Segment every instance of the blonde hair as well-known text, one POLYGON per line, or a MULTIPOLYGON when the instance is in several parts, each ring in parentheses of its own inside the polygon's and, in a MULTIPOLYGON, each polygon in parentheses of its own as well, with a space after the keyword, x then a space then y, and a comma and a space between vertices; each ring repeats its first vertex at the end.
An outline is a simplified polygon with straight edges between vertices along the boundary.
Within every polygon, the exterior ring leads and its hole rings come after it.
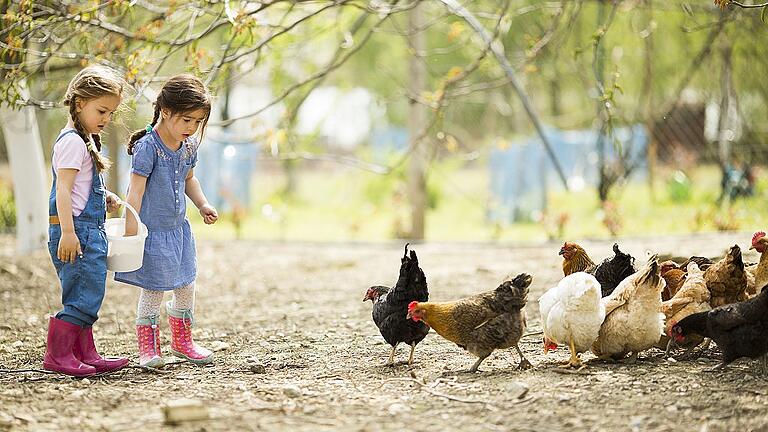
POLYGON ((84 102, 104 96, 116 96, 121 97, 124 89, 124 82, 113 69, 103 66, 88 66, 82 70, 70 81, 63 101, 69 108, 69 113, 77 132, 85 141, 92 159, 98 171, 103 171, 111 167, 111 161, 100 153, 102 148, 100 134, 89 134, 82 124, 77 113, 77 98, 84 102))

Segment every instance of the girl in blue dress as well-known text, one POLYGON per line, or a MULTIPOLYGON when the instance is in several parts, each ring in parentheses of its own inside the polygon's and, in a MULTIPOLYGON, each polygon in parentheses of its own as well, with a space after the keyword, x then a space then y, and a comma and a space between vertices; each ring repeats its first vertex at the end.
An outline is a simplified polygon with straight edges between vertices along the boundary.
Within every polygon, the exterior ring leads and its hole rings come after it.
MULTIPOLYGON (((152 122, 146 129, 134 133, 128 146, 128 153, 132 156, 130 185, 126 200, 137 210, 142 221, 148 228, 142 267, 136 271, 115 273, 115 280, 140 287, 141 291, 138 304, 136 326, 140 365, 150 367, 162 367, 164 363, 160 347, 159 314, 165 291, 173 291, 172 300, 165 304, 172 337, 171 353, 196 364, 210 363, 214 358, 211 351, 194 343, 192 336, 196 266, 195 242, 186 213, 186 195, 195 205, 206 224, 216 223, 218 216, 216 209, 209 204, 194 173, 194 168, 197 162, 197 150, 211 111, 211 96, 202 81, 192 75, 182 74, 171 78, 162 88, 156 100, 152 122)), ((135 235, 137 230, 136 220, 129 214, 126 221, 126 235, 135 235)))

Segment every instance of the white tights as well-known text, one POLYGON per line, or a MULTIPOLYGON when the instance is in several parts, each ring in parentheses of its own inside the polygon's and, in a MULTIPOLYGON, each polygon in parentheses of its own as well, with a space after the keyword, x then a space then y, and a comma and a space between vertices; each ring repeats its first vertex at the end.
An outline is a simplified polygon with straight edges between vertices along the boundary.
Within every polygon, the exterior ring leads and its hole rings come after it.
MULTIPOLYGON (((163 301, 164 291, 157 291, 142 289, 139 299, 137 310, 137 318, 140 319, 149 317, 159 315, 162 302, 163 301)), ((194 311, 195 287, 194 283, 184 287, 173 290, 173 295, 171 308, 194 311)))

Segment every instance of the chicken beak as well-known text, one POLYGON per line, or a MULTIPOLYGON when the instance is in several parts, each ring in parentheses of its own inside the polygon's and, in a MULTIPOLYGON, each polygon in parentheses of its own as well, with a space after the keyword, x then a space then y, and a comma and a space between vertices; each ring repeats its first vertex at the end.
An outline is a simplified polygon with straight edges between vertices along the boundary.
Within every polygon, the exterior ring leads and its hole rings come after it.
POLYGON ((750 246, 749 250, 755 250, 755 248, 753 244, 752 246, 750 246))
POLYGON ((562 248, 559 252, 559 255, 563 255, 565 254, 565 250, 563 249, 562 248))

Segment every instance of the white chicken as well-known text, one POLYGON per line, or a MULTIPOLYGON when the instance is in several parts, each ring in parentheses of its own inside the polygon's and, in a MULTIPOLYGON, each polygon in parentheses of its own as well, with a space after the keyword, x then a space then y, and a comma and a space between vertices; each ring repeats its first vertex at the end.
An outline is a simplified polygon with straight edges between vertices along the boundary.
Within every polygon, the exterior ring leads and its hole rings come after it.
POLYGON ((563 366, 578 367, 582 365, 578 354, 589 350, 593 343, 597 339, 601 325, 605 316, 605 308, 601 301, 601 286, 595 277, 585 272, 578 272, 565 277, 554 287, 548 290, 539 300, 539 306, 544 336, 544 353, 556 348, 558 344, 566 344, 570 347, 571 357, 563 366))

